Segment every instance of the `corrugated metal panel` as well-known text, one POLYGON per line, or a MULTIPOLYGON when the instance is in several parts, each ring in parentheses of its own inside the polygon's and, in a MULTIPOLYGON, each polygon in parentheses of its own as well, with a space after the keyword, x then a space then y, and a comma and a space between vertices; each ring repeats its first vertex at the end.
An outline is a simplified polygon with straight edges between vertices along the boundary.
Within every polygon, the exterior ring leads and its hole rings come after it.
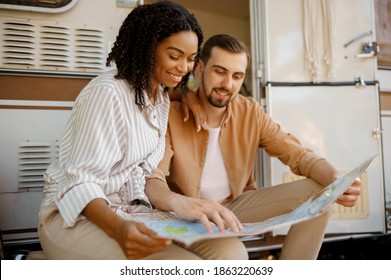
POLYGON ((19 189, 36 188, 44 188, 44 180, 43 175, 47 168, 48 168, 54 157, 57 157, 58 145, 53 145, 49 142, 27 142, 19 144, 19 189))
POLYGON ((0 50, 1 54, 0 68, 7 69, 36 70, 61 72, 100 73, 106 69, 105 62, 107 54, 104 37, 104 31, 100 28, 84 26, 72 26, 71 24, 53 23, 47 23, 37 20, 27 20, 7 18, 0 18, 1 42, 0 50))

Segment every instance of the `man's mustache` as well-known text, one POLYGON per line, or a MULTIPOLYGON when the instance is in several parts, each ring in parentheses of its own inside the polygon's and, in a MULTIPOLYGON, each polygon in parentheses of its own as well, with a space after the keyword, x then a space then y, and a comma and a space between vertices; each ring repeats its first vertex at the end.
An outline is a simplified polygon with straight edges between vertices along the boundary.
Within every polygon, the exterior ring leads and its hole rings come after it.
POLYGON ((231 95, 232 95, 232 92, 225 88, 214 88, 211 90, 221 91, 225 92, 231 95))

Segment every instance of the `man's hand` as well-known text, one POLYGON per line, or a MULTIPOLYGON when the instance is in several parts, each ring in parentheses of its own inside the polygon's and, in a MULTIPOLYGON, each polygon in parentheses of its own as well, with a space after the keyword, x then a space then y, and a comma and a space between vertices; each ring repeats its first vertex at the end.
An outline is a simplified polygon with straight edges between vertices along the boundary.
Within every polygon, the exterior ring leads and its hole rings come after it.
POLYGON ((337 203, 346 207, 352 207, 356 205, 357 200, 361 193, 361 181, 358 177, 349 188, 337 199, 337 203))
POLYGON ((169 199, 169 203, 172 210, 182 219, 190 221, 198 221, 202 222, 208 232, 211 233, 213 232, 212 228, 211 223, 214 223, 218 228, 220 232, 223 232, 227 227, 236 232, 243 228, 240 222, 233 212, 216 202, 209 200, 187 197, 182 195, 174 194, 169 199))

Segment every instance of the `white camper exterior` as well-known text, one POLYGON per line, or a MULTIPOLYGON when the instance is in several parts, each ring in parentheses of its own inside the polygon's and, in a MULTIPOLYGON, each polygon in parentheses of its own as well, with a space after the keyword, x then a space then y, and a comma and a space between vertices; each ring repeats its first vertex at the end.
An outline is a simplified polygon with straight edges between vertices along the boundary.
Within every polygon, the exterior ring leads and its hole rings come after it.
MULTIPOLYGON (((376 55, 377 49, 367 52, 362 48, 363 44, 376 42, 374 0, 347 0, 335 1, 338 14, 333 19, 338 25, 335 51, 337 58, 334 78, 323 76, 315 84, 304 65, 303 0, 255 0, 205 1, 177 0, 194 13, 203 25, 205 37, 218 33, 231 33, 246 42, 252 48, 252 61, 246 80, 247 88, 266 110, 288 130, 297 135, 302 142, 330 159, 341 171, 350 169, 367 157, 375 154, 379 155, 374 165, 363 177, 363 195, 357 208, 345 212, 338 208, 328 229, 331 238, 343 238, 360 234, 385 234, 391 232, 391 133, 391 108, 381 106, 380 91, 389 99, 391 95, 391 69, 379 69, 376 55), (288 9, 290 13, 280 13, 281 7, 288 9)), ((93 77, 107 69, 104 62, 122 22, 134 6, 154 1, 118 0, 65 0, 55 7, 36 7, 0 3, 0 227, 3 244, 39 242, 36 230, 38 212, 42 196, 43 179, 42 174, 57 155, 58 144, 75 99, 81 88, 93 77)), ((260 152, 256 165, 256 175, 259 187, 297 179, 283 166, 260 152)), ((249 247, 249 251, 266 250, 279 247, 285 231, 281 230, 260 237, 249 247)))

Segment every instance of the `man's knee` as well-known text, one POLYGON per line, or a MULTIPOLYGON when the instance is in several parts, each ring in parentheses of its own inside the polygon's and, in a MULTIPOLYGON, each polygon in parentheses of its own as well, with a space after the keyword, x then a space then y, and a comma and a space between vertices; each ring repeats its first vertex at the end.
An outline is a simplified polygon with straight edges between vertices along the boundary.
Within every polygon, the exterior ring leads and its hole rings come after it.
POLYGON ((242 241, 238 238, 225 238, 222 240, 226 241, 225 245, 221 246, 221 250, 220 252, 223 257, 223 259, 240 260, 248 260, 248 253, 246 248, 242 241))
POLYGON ((211 260, 248 260, 248 254, 246 248, 243 243, 239 238, 235 237, 230 237, 228 238, 220 238, 205 240, 196 243, 190 246, 189 250, 200 256, 202 259, 211 260))

